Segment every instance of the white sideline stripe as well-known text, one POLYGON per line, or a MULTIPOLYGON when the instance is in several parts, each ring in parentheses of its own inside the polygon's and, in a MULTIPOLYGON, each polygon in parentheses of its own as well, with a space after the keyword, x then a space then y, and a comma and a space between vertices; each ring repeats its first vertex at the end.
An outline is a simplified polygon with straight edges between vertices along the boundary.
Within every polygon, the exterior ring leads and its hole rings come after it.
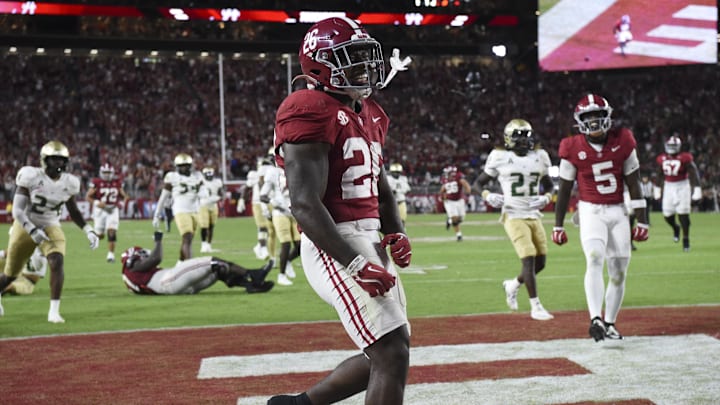
MULTIPOLYGON (((705 41, 698 45, 693 47, 657 43, 640 41, 632 41, 625 49, 625 53, 629 55, 638 55, 669 59, 674 59, 700 63, 715 63, 717 56, 717 43, 715 39, 714 41, 705 41)), ((621 53, 619 46, 614 49, 614 53, 621 53)))
POLYGON ((707 41, 716 40, 717 31, 714 29, 680 26, 664 24, 655 28, 648 32, 648 36, 664 38, 698 41, 707 41))
POLYGON ((694 5, 689 5, 672 15, 674 18, 678 18, 698 20, 707 21, 717 21, 717 7, 712 6, 694 5))
POLYGON ((616 0, 595 0, 591 1, 583 0, 564 0, 559 2, 539 17, 538 26, 542 36, 538 41, 538 52, 540 61, 546 57, 571 37, 614 4, 616 0))
MULTIPOLYGON (((707 335, 695 334, 675 336, 630 337, 620 342, 594 342, 591 338, 546 341, 542 342, 533 341, 490 344, 452 345, 411 348, 411 366, 504 360, 559 357, 568 359, 589 370, 590 374, 555 377, 551 376, 408 385, 406 389, 405 403, 419 405, 484 403, 482 404, 506 404, 569 403, 585 401, 603 401, 645 398, 657 403, 673 404, 678 403, 720 403, 720 367, 720 341, 707 335)), ((222 367, 237 367, 256 376, 279 374, 268 379, 277 379, 290 372, 330 371, 342 360, 357 351, 334 351, 327 352, 289 353, 276 355, 244 356, 242 361, 223 362, 222 367)), ((237 404, 258 404, 267 402, 267 396, 238 398, 237 404)), ((362 404, 365 396, 361 393, 341 403, 346 404, 362 404)), ((210 373, 210 364, 217 357, 202 360, 201 372, 210 373)), ((216 369, 212 372, 224 377, 239 371, 216 369)))

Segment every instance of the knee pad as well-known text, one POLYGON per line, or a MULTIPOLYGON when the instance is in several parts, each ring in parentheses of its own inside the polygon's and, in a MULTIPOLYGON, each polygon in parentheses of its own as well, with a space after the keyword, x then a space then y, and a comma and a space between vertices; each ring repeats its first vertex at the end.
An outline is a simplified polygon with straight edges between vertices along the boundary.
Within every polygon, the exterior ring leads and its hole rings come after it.
POLYGON ((268 232, 265 230, 260 230, 262 231, 258 231, 257 238, 259 240, 267 240, 268 236, 268 232))
POLYGON ((605 260, 605 252, 606 246, 602 241, 598 240, 591 240, 584 243, 584 247, 587 265, 589 270, 598 271, 602 272, 605 260))
POLYGON ((608 258, 608 271, 609 281, 614 284, 617 285, 624 283, 630 259, 628 258, 621 258, 616 257, 612 258, 608 258))

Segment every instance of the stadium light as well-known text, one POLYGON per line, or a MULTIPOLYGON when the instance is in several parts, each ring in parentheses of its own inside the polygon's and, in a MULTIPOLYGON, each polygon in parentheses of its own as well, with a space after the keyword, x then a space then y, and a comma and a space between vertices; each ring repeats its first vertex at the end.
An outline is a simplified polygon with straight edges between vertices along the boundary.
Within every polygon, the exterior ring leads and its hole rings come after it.
POLYGON ((44 54, 45 52, 45 48, 40 47, 36 49, 36 53, 39 54, 44 54))
POLYGON ((507 49, 505 45, 494 45, 492 48, 492 53, 501 58, 506 56, 507 52, 507 49))
POLYGON ((126 50, 125 49, 124 55, 127 56, 132 56, 133 54, 133 50, 128 50, 130 49, 126 50))
POLYGON ((184 56, 184 52, 182 51, 177 51, 176 54, 177 57, 182 57, 184 56))
POLYGON ((159 52, 156 50, 152 50, 150 53, 151 56, 157 56, 159 52))
POLYGON ((69 48, 65 48, 64 51, 63 51, 65 55, 70 55, 72 52, 73 51, 69 48))
POLYGON ((98 49, 91 49, 90 52, 91 55, 97 55, 98 53, 98 49))
POLYGON ((18 47, 12 46, 9 48, 9 52, 12 53, 16 53, 18 49, 16 48, 18 47))

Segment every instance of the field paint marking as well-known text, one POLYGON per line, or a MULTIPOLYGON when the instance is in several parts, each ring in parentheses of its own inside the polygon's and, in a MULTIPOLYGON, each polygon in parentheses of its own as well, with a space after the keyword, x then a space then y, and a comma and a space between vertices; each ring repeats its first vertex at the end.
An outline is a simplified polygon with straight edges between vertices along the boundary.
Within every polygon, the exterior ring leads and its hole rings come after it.
POLYGON ((559 47, 570 38, 614 4, 616 0, 595 0, 591 1, 581 0, 565 0, 558 3, 546 12, 540 16, 538 21, 539 31, 543 33, 543 37, 538 42, 538 54, 540 61, 559 47))
MULTIPOLYGON (((620 342, 595 342, 590 339, 565 339, 540 342, 532 341, 491 344, 445 345, 411 348, 411 366, 478 362, 479 368, 486 361, 559 357, 566 358, 589 370, 592 374, 555 377, 536 377, 409 385, 406 389, 405 403, 416 405, 484 403, 493 404, 571 403, 585 401, 604 401, 645 398, 657 403, 720 403, 720 367, 720 341, 706 335, 630 337, 620 342)), ((198 378, 219 378, 266 375, 281 378, 285 373, 331 371, 341 360, 358 353, 354 351, 332 351, 326 352, 287 353, 255 356, 228 356, 202 359, 198 378)), ((266 397, 238 398, 237 404, 257 404, 266 402, 266 397)), ((362 404, 365 396, 361 393, 343 402, 343 404, 362 404)))

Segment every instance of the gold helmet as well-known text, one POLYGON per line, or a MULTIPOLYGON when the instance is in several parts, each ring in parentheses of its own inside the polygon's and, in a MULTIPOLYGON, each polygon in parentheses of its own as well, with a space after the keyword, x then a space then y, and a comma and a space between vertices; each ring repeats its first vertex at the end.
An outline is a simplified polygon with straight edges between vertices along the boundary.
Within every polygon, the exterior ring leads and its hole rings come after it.
POLYGON ((179 153, 181 154, 176 155, 174 159, 174 164, 175 166, 186 165, 192 165, 193 161, 192 157, 190 155, 183 153, 179 153))
POLYGON ((205 167, 202 169, 202 173, 204 177, 208 180, 212 180, 214 176, 214 168, 210 167, 205 167))
POLYGON ((43 146, 40 153, 41 163, 42 168, 47 171, 48 169, 48 165, 46 161, 48 157, 60 157, 65 159, 65 162, 50 168, 50 171, 55 172, 60 172, 65 171, 67 166, 67 162, 69 158, 69 151, 67 147, 62 143, 58 141, 50 141, 43 146))
POLYGON ((401 164, 399 163, 394 163, 390 165, 389 170, 390 172, 394 172, 401 173, 403 170, 403 168, 401 164))
POLYGON ((513 119, 507 123, 504 129, 504 140, 506 149, 511 150, 520 155, 523 155, 534 146, 533 133, 532 127, 530 123, 523 119, 513 119))

